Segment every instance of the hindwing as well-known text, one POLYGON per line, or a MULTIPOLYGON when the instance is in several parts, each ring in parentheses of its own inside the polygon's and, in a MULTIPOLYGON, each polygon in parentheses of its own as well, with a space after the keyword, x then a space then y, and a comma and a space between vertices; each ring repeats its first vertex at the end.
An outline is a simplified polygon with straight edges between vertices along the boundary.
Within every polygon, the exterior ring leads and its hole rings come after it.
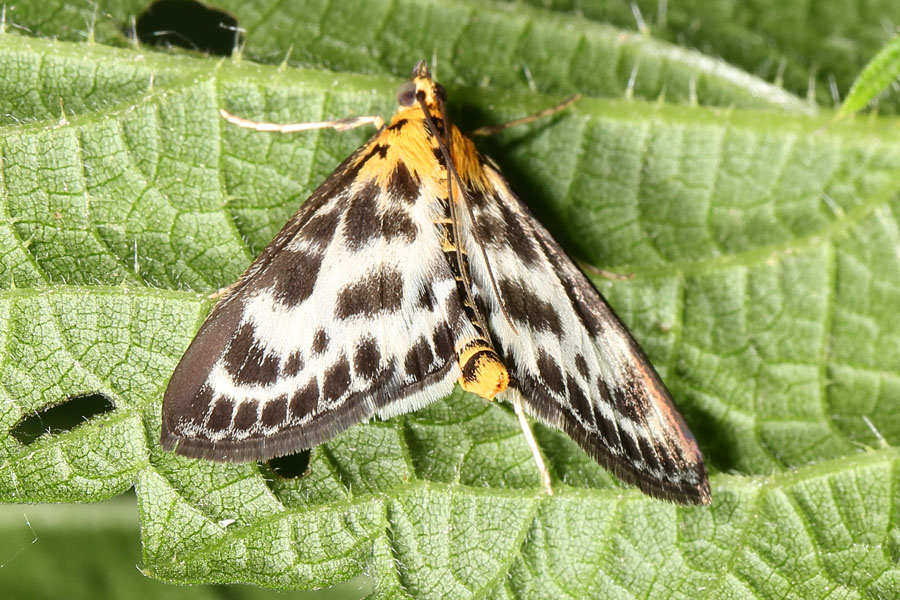
POLYGON ((472 209, 467 245, 474 248, 480 239, 496 280, 497 297, 482 258, 477 252, 469 252, 476 293, 484 307, 494 344, 510 371, 513 383, 521 392, 528 412, 543 422, 563 430, 600 463, 649 494, 673 500, 709 503, 709 488, 705 467, 696 442, 650 362, 605 300, 513 192, 494 166, 483 160, 485 183, 469 185, 467 201, 472 209))

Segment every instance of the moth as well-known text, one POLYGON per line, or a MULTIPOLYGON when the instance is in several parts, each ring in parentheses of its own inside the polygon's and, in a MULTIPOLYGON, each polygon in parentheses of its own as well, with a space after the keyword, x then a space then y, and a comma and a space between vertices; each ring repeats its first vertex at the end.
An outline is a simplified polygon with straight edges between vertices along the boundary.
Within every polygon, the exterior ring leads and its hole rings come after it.
MULTIPOLYGON (((421 61, 398 95, 399 109, 387 125, 377 116, 297 125, 260 124, 222 113, 241 126, 280 132, 326 127, 342 130, 372 122, 379 131, 337 168, 300 208, 236 283, 224 292, 175 369, 163 399, 161 446, 190 457, 233 462, 265 460, 316 446, 349 427, 376 416, 385 419, 418 409, 449 394, 456 385, 485 399, 510 398, 524 423, 524 413, 567 434, 600 464, 647 494, 683 504, 709 504, 710 493, 705 464, 694 438, 649 360, 601 295, 510 188, 500 172, 447 118, 445 92, 421 61)), ((549 489, 549 478, 529 429, 524 427, 549 489)))

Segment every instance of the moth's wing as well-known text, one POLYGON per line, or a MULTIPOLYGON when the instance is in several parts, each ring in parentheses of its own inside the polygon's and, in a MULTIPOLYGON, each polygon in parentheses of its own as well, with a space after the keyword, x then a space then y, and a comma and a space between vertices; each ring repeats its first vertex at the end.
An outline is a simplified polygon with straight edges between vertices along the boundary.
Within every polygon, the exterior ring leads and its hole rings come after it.
POLYGON ((479 303, 483 303, 494 342, 524 398, 526 410, 541 421, 563 430, 594 458, 625 481, 636 485, 648 494, 682 503, 709 503, 710 494, 705 465, 694 438, 649 360, 601 295, 516 196, 494 166, 485 163, 486 191, 469 190, 469 203, 505 308, 518 333, 512 330, 494 292, 470 229, 466 240, 479 303))
POLYGON ((460 374, 455 352, 457 338, 476 335, 460 305, 454 278, 442 253, 439 232, 430 213, 439 204, 417 197, 419 189, 402 163, 397 163, 393 176, 380 183, 360 177, 360 168, 379 148, 372 142, 347 159, 300 209, 209 315, 172 375, 163 403, 162 447, 190 456, 226 461, 260 460, 309 448, 374 415, 390 416, 416 409, 450 393, 460 374))

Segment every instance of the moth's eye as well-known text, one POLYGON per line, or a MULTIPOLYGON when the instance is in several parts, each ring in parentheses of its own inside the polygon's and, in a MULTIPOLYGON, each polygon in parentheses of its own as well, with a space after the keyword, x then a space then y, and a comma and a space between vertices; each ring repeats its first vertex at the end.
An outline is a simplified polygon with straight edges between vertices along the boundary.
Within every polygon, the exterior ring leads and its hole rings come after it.
POLYGON ((440 100, 446 103, 447 97, 446 91, 444 87, 439 83, 435 83, 435 93, 440 100))
POLYGON ((405 84, 400 89, 398 93, 398 104, 403 107, 408 107, 413 105, 415 101, 416 85, 411 81, 405 84))

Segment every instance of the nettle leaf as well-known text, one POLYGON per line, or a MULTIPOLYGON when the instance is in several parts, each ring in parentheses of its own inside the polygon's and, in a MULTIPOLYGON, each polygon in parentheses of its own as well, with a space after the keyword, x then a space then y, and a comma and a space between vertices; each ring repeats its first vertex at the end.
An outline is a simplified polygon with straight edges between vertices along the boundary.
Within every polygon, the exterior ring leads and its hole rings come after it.
MULTIPOLYGON (((636 97, 682 102, 695 94, 701 104, 763 107, 777 105, 799 111, 798 97, 813 97, 820 105, 835 107, 847 96, 860 71, 893 36, 891 24, 900 21, 900 4, 892 0, 832 0, 814 5, 766 0, 708 0, 601 2, 590 0, 440 0, 356 0, 337 3, 320 0, 286 3, 275 0, 220 0, 208 5, 234 17, 243 31, 245 55, 257 61, 277 64, 287 59, 291 64, 403 76, 418 58, 437 58, 442 81, 460 85, 510 87, 526 92, 533 88, 549 94, 571 91, 620 98, 633 75, 636 97), (759 86, 750 100, 743 91, 759 86), (760 79, 776 85, 763 86, 760 79)), ((7 23, 47 36, 80 41, 89 37, 105 43, 128 45, 134 22, 151 3, 146 0, 107 0, 97 3, 75 3, 65 0, 9 4, 6 11, 7 23)), ((881 112, 896 113, 899 95, 893 90, 878 104, 881 112)), ((159 27, 156 36, 169 40, 166 27, 159 27)))
MULTIPOLYGON (((308 0, 301 3, 284 3, 273 0, 223 0, 212 6, 236 19, 243 35, 242 51, 245 56, 261 62, 291 64, 406 78, 415 63, 426 57, 443 84, 460 87, 488 86, 520 93, 581 94, 618 98, 627 93, 640 98, 718 105, 812 112, 815 107, 780 88, 708 55, 560 11, 499 2, 464 0, 352 0, 348 1, 308 0)), ((87 36, 112 44, 129 44, 128 35, 173 42, 167 31, 182 26, 184 19, 197 19, 194 13, 173 16, 169 28, 154 19, 146 32, 134 31, 148 3, 122 0, 103 3, 103 11, 61 0, 12 6, 8 18, 17 25, 68 39, 82 39, 87 36), (85 23, 84 28, 72 27, 73 23, 85 23)), ((189 39, 178 45, 193 47, 189 39)))
MULTIPOLYGON (((159 449, 160 402, 168 377, 210 307, 209 293, 233 281, 318 183, 370 133, 365 131, 270 135, 230 127, 217 114, 219 107, 250 117, 286 122, 375 113, 390 115, 401 78, 273 67, 5 35, 0 38, 0 118, 6 131, 0 144, 0 329, 3 345, 0 427, 0 498, 8 502, 97 501, 136 485, 143 538, 143 570, 172 582, 249 582, 276 588, 321 588, 365 573, 379 597, 892 597, 900 590, 896 488, 900 418, 900 254, 900 130, 887 118, 833 123, 825 116, 585 98, 563 113, 483 144, 545 223, 584 265, 634 275, 625 281, 594 278, 656 363, 697 436, 712 471, 712 507, 678 508, 621 486, 560 433, 536 427, 556 482, 556 496, 545 497, 512 411, 461 393, 404 417, 359 426, 311 451, 308 476, 283 480, 261 465, 223 465, 177 457, 159 449), (36 438, 20 435, 25 422, 84 396, 106 398, 114 408, 36 438)), ((513 87, 503 93, 451 77, 450 98, 461 123, 483 124, 533 112, 561 99, 513 87)))
MULTIPOLYGON (((223 587, 213 586, 174 586, 141 575, 134 567, 141 562, 141 545, 138 514, 132 494, 126 494, 102 503, 70 505, 51 504, 24 507, 17 505, 0 505, 0 583, 5 598, 27 598, 31 600, 58 600, 62 593, 69 600, 89 600, 97 598, 128 598, 132 600, 211 600, 225 598, 244 600, 272 600, 273 591, 249 585, 223 587)), ((367 589, 359 578, 322 592, 292 592, 277 594, 283 600, 344 600, 361 597, 367 589)))
MULTIPOLYGON (((737 3, 727 0, 681 0, 677 2, 660 2, 656 0, 632 0, 628 2, 596 2, 592 0, 524 0, 527 4, 575 14, 589 21, 612 24, 617 27, 642 30, 653 37, 686 47, 701 49, 707 55, 721 57, 728 63, 767 81, 777 82, 790 92, 802 97, 813 97, 822 106, 837 107, 855 82, 860 71, 893 36, 900 16, 900 4, 891 0, 873 0, 863 3, 852 0, 830 0, 813 5, 804 3, 784 3, 777 0, 745 0, 737 3)), ((894 88, 879 105, 880 111, 896 113, 900 95, 894 88)))

